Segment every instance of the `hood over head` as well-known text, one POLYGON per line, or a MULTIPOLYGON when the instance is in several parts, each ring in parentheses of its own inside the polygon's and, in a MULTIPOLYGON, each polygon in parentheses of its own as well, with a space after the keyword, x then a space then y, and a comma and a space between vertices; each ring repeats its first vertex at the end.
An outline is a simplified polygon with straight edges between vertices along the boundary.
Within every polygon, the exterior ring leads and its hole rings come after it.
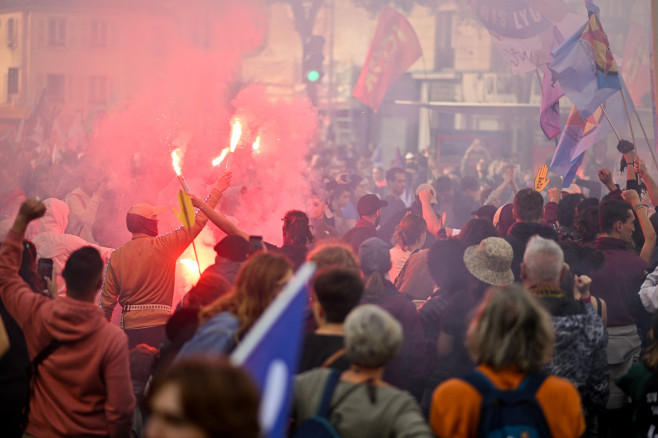
POLYGON ((64 202, 55 198, 49 198, 43 201, 46 207, 45 215, 39 220, 38 231, 39 233, 52 232, 63 234, 68 226, 68 221, 69 209, 68 205, 64 202))

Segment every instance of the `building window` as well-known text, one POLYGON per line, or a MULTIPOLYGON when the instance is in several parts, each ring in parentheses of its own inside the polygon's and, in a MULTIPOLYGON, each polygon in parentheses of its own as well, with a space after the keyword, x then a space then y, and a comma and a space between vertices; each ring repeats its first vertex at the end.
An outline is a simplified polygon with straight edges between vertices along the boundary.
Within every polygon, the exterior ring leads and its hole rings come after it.
POLYGON ((57 101, 61 101, 65 100, 65 76, 62 74, 48 74, 47 77, 46 88, 48 97, 53 100, 57 101))
POLYGON ((9 68, 8 73, 7 92, 8 96, 14 95, 19 93, 19 72, 18 68, 9 68))
POLYGON ((12 49, 17 47, 17 30, 16 21, 13 17, 7 20, 7 47, 12 49))
POLYGON ((106 76, 91 76, 89 84, 89 102, 95 104, 104 104, 107 99, 107 80, 106 76))
POLYGON ((91 47, 107 47, 108 43, 108 24, 106 20, 93 20, 91 23, 91 47))
POLYGON ((62 18, 50 18, 48 21, 48 47, 66 47, 66 19, 62 18))

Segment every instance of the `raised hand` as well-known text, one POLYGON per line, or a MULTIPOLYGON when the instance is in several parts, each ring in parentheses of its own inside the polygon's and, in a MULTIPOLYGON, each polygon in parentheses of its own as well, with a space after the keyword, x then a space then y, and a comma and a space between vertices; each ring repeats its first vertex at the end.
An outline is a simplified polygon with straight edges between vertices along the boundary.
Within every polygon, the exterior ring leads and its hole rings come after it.
POLYGON ((31 198, 24 201, 21 205, 19 211, 18 216, 26 222, 32 221, 41 217, 45 214, 46 210, 46 206, 41 201, 31 198))
POLYGON ((598 173, 599 180, 605 185, 608 186, 608 185, 613 183, 613 179, 611 170, 607 168, 604 167, 599 170, 598 173))
POLYGON ((626 190, 622 192, 622 196, 623 200, 630 204, 632 206, 634 206, 640 203, 640 199, 638 194, 636 190, 626 190))
POLYGON ((562 193, 561 189, 554 187, 548 190, 549 200, 552 202, 559 203, 562 197, 562 193))
POLYGON ((226 172, 219 178, 215 186, 215 188, 221 192, 223 192, 230 187, 231 180, 232 176, 232 172, 226 172))

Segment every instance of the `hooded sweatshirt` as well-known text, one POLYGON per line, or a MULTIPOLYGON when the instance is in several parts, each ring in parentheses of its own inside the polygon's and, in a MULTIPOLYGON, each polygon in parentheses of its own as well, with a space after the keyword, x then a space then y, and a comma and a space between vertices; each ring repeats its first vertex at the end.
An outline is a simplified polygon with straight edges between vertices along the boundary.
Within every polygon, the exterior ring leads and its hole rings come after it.
POLYGON ((18 274, 22 251, 23 234, 10 230, 0 249, 0 296, 5 306, 24 331, 29 355, 31 360, 55 339, 63 343, 41 363, 33 380, 34 394, 30 402, 30 409, 26 433, 39 437, 96 436, 129 437, 135 404, 130 377, 127 337, 119 328, 106 322, 101 311, 95 304, 64 297, 55 300, 34 293, 18 274))
POLYGON ((85 246, 91 246, 97 249, 100 253, 104 263, 108 262, 113 249, 99 246, 90 243, 78 236, 64 233, 68 224, 69 208, 66 203, 54 198, 50 198, 43 201, 47 208, 45 214, 38 222, 38 234, 32 239, 37 249, 37 258, 51 258, 56 269, 57 275, 58 292, 60 296, 64 296, 65 288, 63 277, 61 275, 67 260, 71 253, 85 246))

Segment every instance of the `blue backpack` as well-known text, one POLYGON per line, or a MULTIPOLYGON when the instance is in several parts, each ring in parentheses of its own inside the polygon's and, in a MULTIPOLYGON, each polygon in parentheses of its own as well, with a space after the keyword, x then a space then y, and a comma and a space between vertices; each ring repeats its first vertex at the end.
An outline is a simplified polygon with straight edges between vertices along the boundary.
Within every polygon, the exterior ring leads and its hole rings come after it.
POLYGON ((500 390, 480 371, 476 369, 467 375, 460 378, 475 388, 483 397, 480 412, 480 417, 477 432, 477 437, 497 438, 551 438, 550 431, 541 407, 536 399, 535 394, 546 378, 544 374, 528 373, 519 386, 513 390, 500 390))

